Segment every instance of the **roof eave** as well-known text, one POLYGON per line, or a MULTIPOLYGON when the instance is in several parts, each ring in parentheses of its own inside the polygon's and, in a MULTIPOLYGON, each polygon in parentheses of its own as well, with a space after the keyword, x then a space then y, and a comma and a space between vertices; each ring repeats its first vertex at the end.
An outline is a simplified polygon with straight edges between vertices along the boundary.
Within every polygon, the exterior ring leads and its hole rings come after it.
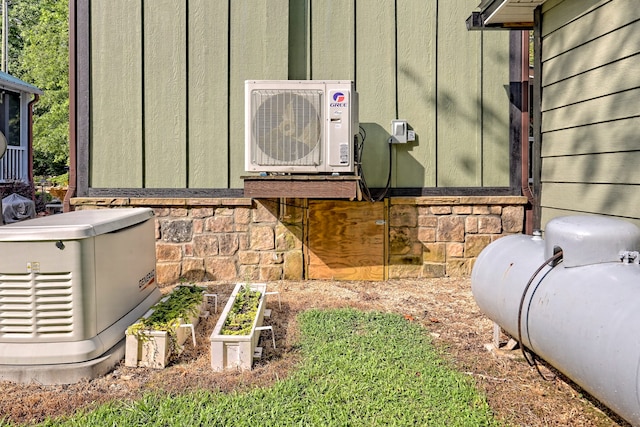
POLYGON ((5 72, 0 71, 0 88, 19 92, 24 92, 33 94, 42 95, 44 92, 40 89, 9 74, 5 72))
POLYGON ((533 17, 535 8, 542 4, 547 0, 483 0, 479 6, 480 12, 474 12, 466 19, 467 30, 502 29, 514 29, 525 30, 533 28, 534 21, 533 17))

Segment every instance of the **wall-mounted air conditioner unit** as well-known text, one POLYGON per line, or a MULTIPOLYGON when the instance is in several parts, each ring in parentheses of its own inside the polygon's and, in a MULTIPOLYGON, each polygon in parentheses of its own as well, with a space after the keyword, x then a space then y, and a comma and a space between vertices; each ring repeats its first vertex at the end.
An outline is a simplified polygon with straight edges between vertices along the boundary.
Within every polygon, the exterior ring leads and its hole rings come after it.
POLYGON ((352 81, 327 81, 274 80, 270 81, 245 81, 245 170, 250 172, 301 173, 354 173, 354 139, 359 130, 358 109, 358 96, 352 81))

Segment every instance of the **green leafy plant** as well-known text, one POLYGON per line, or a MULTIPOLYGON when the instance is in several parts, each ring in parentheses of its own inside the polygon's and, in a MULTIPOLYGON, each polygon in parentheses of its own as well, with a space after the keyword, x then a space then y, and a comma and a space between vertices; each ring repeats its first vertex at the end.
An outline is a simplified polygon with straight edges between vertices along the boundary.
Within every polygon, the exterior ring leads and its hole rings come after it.
POLYGON ((190 317, 198 314, 199 307, 203 300, 203 294, 206 289, 196 286, 179 286, 166 298, 151 307, 152 312, 149 316, 141 318, 134 324, 127 328, 127 334, 135 336, 141 341, 145 341, 149 340, 148 332, 153 331, 166 331, 170 339, 170 347, 173 353, 177 348, 177 329, 182 319, 186 319, 190 317))
POLYGON ((257 312, 261 296, 259 291, 251 289, 249 285, 244 285, 239 291, 232 307, 228 314, 227 318, 221 332, 222 335, 249 335, 257 312))
POLYGON ((50 180, 54 185, 63 186, 68 186, 69 180, 69 174, 67 171, 66 173, 59 175, 51 177, 50 180))

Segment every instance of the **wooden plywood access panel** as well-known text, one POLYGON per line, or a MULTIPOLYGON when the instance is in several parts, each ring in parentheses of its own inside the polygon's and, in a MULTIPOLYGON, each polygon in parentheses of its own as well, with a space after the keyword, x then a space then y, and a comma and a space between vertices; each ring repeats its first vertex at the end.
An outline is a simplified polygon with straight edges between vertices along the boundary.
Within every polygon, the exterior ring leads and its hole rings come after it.
POLYGON ((385 261, 386 211, 384 202, 373 203, 369 202, 325 201, 311 200, 309 204, 307 258, 307 278, 312 279, 355 280, 385 280, 385 261))

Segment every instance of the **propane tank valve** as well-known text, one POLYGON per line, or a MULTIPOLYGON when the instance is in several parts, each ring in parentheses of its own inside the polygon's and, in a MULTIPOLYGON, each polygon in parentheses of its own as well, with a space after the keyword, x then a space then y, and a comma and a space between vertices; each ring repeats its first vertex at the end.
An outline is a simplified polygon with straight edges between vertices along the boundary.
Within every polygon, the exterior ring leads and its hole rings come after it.
POLYGON ((637 251, 621 251, 620 254, 620 259, 623 263, 628 264, 633 264, 631 263, 639 264, 640 262, 640 253, 637 251))

